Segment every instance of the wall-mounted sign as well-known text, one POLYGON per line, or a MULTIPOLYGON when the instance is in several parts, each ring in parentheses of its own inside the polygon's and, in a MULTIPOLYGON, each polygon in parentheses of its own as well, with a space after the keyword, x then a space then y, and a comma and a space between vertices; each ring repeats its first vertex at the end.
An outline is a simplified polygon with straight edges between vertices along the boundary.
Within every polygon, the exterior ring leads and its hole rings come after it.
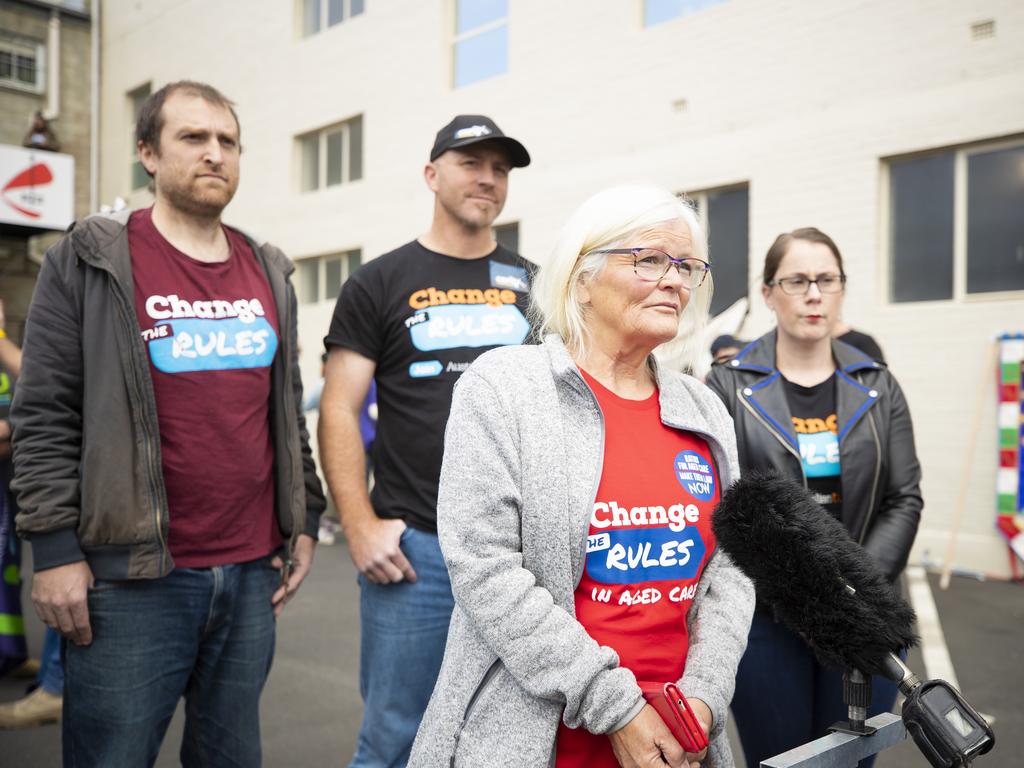
POLYGON ((49 230, 63 230, 74 220, 74 158, 69 155, 0 144, 0 222, 49 230))

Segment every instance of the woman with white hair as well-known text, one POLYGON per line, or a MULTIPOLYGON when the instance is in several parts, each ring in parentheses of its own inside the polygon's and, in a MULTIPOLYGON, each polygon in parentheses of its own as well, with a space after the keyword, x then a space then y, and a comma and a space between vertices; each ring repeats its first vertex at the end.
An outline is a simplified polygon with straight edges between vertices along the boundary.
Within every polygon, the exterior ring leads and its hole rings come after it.
POLYGON ((734 431, 722 403, 696 379, 659 367, 652 354, 661 344, 676 343, 695 361, 712 291, 705 236, 692 209, 667 191, 648 186, 624 186, 594 195, 572 215, 533 288, 534 319, 544 338, 540 345, 498 349, 483 355, 460 377, 447 429, 438 503, 438 530, 456 602, 441 672, 411 754, 409 766, 558 766, 732 766, 724 723, 753 608, 753 587, 716 546, 709 519, 722 490, 738 476, 734 431), (643 693, 675 682, 710 740, 708 750, 687 754, 643 693))

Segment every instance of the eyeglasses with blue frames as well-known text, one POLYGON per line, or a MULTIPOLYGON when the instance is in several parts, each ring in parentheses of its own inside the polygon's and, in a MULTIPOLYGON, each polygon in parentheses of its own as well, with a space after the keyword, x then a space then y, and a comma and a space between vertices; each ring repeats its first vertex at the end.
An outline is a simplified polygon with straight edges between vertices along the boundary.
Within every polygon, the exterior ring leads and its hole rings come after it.
POLYGON ((631 248, 598 249, 590 251, 585 255, 596 254, 620 254, 633 256, 634 273, 644 281, 656 282, 661 280, 674 265, 681 277, 684 287, 691 290, 700 286, 711 271, 711 265, 703 260, 693 257, 678 259, 658 249, 652 248, 635 247, 631 248))
POLYGON ((768 286, 778 285, 784 294, 791 295, 804 295, 808 293, 811 284, 815 284, 821 294, 834 294, 842 291, 847 279, 846 274, 824 274, 812 279, 804 275, 776 279, 766 282, 768 286))

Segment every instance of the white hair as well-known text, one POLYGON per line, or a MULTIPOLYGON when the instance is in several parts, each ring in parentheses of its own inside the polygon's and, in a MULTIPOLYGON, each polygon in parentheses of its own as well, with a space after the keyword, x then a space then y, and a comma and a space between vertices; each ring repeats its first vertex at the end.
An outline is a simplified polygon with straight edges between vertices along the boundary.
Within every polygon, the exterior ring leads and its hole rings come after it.
MULTIPOLYGON (((562 229, 549 259, 539 270, 531 291, 531 316, 541 336, 554 333, 560 336, 575 359, 585 358, 590 339, 584 308, 579 298, 578 286, 599 273, 606 263, 606 254, 591 254, 595 249, 629 247, 631 238, 641 231, 659 225, 682 222, 690 232, 694 256, 709 262, 706 235, 691 204, 662 188, 651 185, 632 184, 617 186, 597 193, 582 204, 570 217, 562 229)), ((714 286, 710 273, 701 285, 692 291, 687 305, 681 316, 676 338, 658 347, 659 357, 673 360, 679 368, 696 370, 703 353, 704 332, 714 286)))

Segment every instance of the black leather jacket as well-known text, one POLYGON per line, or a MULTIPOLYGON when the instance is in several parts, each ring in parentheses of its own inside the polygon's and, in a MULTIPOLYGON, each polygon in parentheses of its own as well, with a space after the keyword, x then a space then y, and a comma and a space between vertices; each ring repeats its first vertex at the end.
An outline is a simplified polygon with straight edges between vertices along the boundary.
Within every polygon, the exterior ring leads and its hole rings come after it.
MULTIPOLYGON (((917 530, 923 503, 919 488, 921 472, 916 454, 909 410, 900 387, 884 365, 873 361, 854 347, 834 340, 831 345, 836 365, 836 399, 842 492, 842 522, 850 533, 874 558, 892 582, 905 567, 917 530)), ((781 471, 806 484, 782 377, 775 365, 776 331, 771 332, 752 343, 726 364, 714 366, 706 383, 723 399, 735 423, 741 470, 770 469, 781 471)))

